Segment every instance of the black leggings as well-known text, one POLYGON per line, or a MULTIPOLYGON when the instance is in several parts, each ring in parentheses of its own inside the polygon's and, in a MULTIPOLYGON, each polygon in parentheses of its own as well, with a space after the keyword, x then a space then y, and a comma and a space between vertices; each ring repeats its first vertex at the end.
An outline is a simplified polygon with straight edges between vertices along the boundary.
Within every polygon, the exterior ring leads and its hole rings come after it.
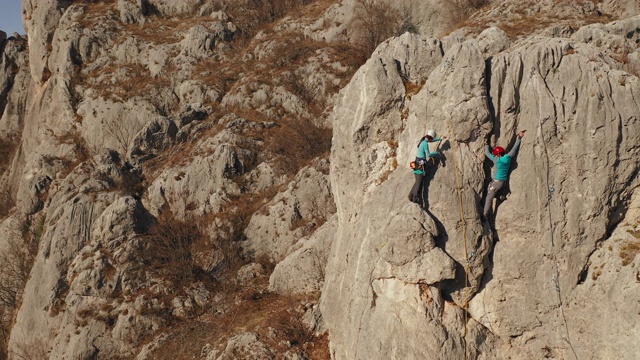
POLYGON ((409 195, 411 201, 413 201, 417 202, 419 198, 418 194, 421 192, 422 188, 424 175, 422 174, 416 174, 414 173, 415 178, 415 182, 413 186, 409 195))

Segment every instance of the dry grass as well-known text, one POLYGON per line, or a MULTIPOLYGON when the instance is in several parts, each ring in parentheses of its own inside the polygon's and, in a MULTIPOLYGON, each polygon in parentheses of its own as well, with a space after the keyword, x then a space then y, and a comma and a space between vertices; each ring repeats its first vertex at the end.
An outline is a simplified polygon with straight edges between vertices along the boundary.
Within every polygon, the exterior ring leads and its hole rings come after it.
POLYGON ((4 159, 0 163, 0 175, 4 173, 7 169, 11 162, 11 160, 17 149, 20 142, 19 138, 15 136, 8 136, 0 138, 0 159, 4 159))
POLYGON ((13 323, 14 316, 22 301, 22 295, 37 253, 40 240, 44 232, 45 220, 44 216, 35 216, 27 218, 24 224, 20 234, 11 234, 8 239, 7 247, 5 252, 0 253, 0 358, 7 353, 6 347, 13 323))
MULTIPOLYGON (((13 156, 18 148, 19 142, 19 138, 14 136, 0 137, 0 178, 7 171, 12 161, 13 156)), ((2 219, 9 215, 10 211, 16 206, 12 195, 8 187, 0 188, 0 219, 2 219)))
POLYGON ((14 349, 9 358, 19 360, 34 360, 47 359, 49 356, 49 351, 50 349, 48 343, 44 339, 40 338, 30 338, 30 341, 27 343, 20 343, 16 345, 14 349))
POLYGON ((227 342, 232 336, 246 332, 253 332, 258 334, 259 340, 278 354, 282 354, 289 350, 305 353, 310 360, 330 360, 327 335, 317 336, 301 322, 301 304, 315 300, 303 297, 288 297, 266 292, 262 289, 267 286, 266 281, 253 288, 244 288, 234 292, 223 294, 223 302, 228 305, 223 312, 204 315, 195 320, 179 324, 170 330, 170 338, 158 349, 151 354, 154 359, 163 360, 175 360, 175 354, 180 354, 180 359, 200 358, 202 347, 209 343, 214 349, 223 350, 227 342))
MULTIPOLYGON (((555 25, 569 25, 575 28, 594 23, 607 23, 616 19, 612 16, 595 12, 588 14, 576 14, 572 17, 560 16, 556 13, 558 7, 579 5, 584 4, 584 0, 560 0, 555 2, 555 6, 548 12, 530 13, 530 5, 526 2, 519 3, 520 8, 504 10, 515 14, 500 20, 496 25, 506 32, 510 38, 518 38, 530 35, 536 32, 555 25)), ((450 33, 457 29, 466 27, 471 34, 478 34, 488 27, 487 23, 496 21, 496 19, 487 19, 483 14, 491 8, 491 1, 458 0, 451 4, 453 13, 458 14, 454 23, 442 36, 450 33), (468 3, 473 3, 470 8, 468 3)), ((591 1, 596 4, 602 1, 591 1)))
POLYGON ((378 45, 383 41, 391 37, 399 34, 400 28, 403 26, 401 13, 386 2, 382 2, 371 0, 356 0, 356 5, 353 23, 353 29, 355 41, 361 51, 357 56, 362 57, 364 62, 368 59, 378 45))
POLYGON ((265 132, 264 147, 263 152, 268 158, 272 159, 277 174, 295 175, 301 169, 311 163, 313 159, 324 156, 328 156, 331 147, 332 133, 331 129, 326 129, 320 128, 299 120, 291 119, 280 122, 277 127, 269 129, 265 132))
POLYGON ((79 25, 83 28, 93 27, 98 22, 104 22, 106 18, 112 20, 117 19, 117 0, 70 0, 70 4, 78 4, 83 5, 85 11, 83 15, 79 20, 79 25))
POLYGON ((312 0, 240 0, 229 2, 225 10, 230 16, 233 22, 238 28, 242 36, 246 38, 251 38, 259 31, 268 24, 272 23, 292 12, 298 10, 300 6, 312 3, 312 0))
POLYGON ((55 138, 60 144, 64 144, 73 145, 74 151, 76 158, 74 162, 70 163, 70 167, 72 168, 76 165, 89 159, 92 156, 85 140, 78 131, 71 131, 63 134, 55 138))
POLYGON ((634 240, 625 242, 620 249, 619 255, 622 260, 622 265, 625 266, 633 262, 635 258, 640 252, 640 230, 632 230, 627 231, 636 239, 634 240))
POLYGON ((166 210, 158 218, 157 223, 151 225, 147 233, 141 236, 144 242, 144 250, 142 254, 143 261, 150 272, 154 273, 157 277, 169 280, 173 284, 173 288, 179 291, 195 280, 191 250, 191 245, 200 239, 202 235, 196 224, 191 221, 179 221, 170 211, 166 210))
MULTIPOLYGON (((96 91, 98 95, 106 99, 110 99, 118 101, 134 97, 144 97, 158 88, 168 88, 171 84, 169 78, 159 76, 153 78, 147 68, 138 64, 112 64, 105 67, 93 70, 88 72, 82 82, 96 91)), ((172 69, 164 69, 168 72, 172 69)))

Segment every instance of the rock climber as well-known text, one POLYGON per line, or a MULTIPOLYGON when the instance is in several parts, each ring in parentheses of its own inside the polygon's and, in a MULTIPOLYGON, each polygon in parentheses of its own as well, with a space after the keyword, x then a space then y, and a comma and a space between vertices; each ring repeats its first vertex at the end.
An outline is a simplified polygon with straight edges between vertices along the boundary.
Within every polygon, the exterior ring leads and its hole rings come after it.
POLYGON ((492 150, 488 143, 485 147, 485 155, 494 162, 494 167, 492 173, 492 181, 489 183, 483 212, 484 217, 487 218, 492 206, 492 202, 497 192, 502 189, 509 176, 509 171, 512 159, 517 152, 521 142, 521 140, 525 133, 525 131, 521 131, 517 136, 515 143, 509 153, 505 154, 505 150, 503 147, 497 146, 492 150))
POLYGON ((422 203, 422 198, 419 194, 422 194, 423 187, 423 182, 425 174, 425 167, 435 165, 436 158, 439 154, 438 149, 440 140, 446 139, 446 135, 441 138, 436 138, 436 130, 430 129, 420 140, 417 147, 418 148, 415 161, 412 165, 415 178, 415 182, 409 195, 409 200, 416 203, 422 203), (430 145, 435 143, 438 142, 433 153, 430 151, 430 145))

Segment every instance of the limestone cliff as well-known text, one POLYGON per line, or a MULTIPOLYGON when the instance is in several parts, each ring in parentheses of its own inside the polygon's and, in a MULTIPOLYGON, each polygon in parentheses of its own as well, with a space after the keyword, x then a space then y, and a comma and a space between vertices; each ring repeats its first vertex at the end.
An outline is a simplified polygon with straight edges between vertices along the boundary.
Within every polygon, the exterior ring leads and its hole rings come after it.
POLYGON ((123 358, 280 359, 518 359, 522 358, 635 359, 639 353, 640 250, 640 20, 637 1, 541 1, 532 6, 518 1, 267 1, 161 0, 49 1, 23 0, 26 38, 0 36, 0 331, 0 358, 101 359, 123 358), (486 144, 510 147, 521 130, 527 130, 512 168, 508 191, 488 220, 480 217, 491 167, 483 152, 486 144), (428 128, 447 138, 439 145, 440 159, 427 178, 421 205, 406 200, 414 179, 408 164, 415 157, 416 143, 428 128))
POLYGON ((638 51, 639 16, 608 24, 582 27, 569 37, 531 37, 519 40, 498 53, 486 53, 476 38, 423 38, 407 34, 382 44, 342 91, 332 114, 334 134, 331 161, 332 187, 337 207, 338 225, 320 305, 331 337, 332 356, 341 359, 395 358, 420 359, 428 353, 438 358, 636 358, 637 323, 622 313, 635 317, 639 307, 638 259, 620 247, 637 247, 636 230, 639 218, 628 208, 637 206, 640 137, 637 76, 622 69, 639 65, 636 61, 618 61, 620 55, 634 59, 638 51), (497 144, 509 148, 519 130, 527 130, 510 178, 510 196, 498 206, 495 218, 485 222, 479 217, 488 169, 483 148, 493 136, 497 144), (415 143, 430 127, 449 137, 440 148, 443 158, 424 195, 427 203, 424 209, 406 199, 413 178, 407 168, 415 153, 415 143), (404 85, 425 83, 417 94, 409 96, 404 85), (634 49, 632 54, 617 53, 617 49, 634 49))

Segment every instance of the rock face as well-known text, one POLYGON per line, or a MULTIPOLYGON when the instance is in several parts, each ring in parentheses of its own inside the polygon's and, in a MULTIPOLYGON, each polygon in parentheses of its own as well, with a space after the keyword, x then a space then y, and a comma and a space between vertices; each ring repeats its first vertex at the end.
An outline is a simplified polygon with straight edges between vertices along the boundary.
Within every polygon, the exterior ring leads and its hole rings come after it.
POLYGON ((531 6, 512 0, 493 1, 466 20, 462 29, 436 39, 484 2, 407 1, 388 5, 405 15, 407 32, 382 42, 356 73, 358 52, 347 43, 356 41, 362 6, 377 4, 350 0, 331 3, 305 1, 285 18, 275 20, 277 2, 265 2, 248 12, 227 13, 259 4, 253 0, 234 5, 208 0, 22 1, 28 38, 0 36, 0 256, 25 256, 18 279, 0 268, 0 292, 15 284, 8 299, 0 295, 0 357, 41 359, 154 358, 185 338, 195 331, 214 339, 196 339, 201 359, 310 358, 308 339, 326 330, 332 359, 539 359, 635 359, 640 351, 637 315, 640 311, 640 179, 640 20, 637 1, 569 2, 545 0, 531 6), (487 143, 509 148, 521 130, 527 131, 511 169, 509 187, 488 220, 480 216, 492 165, 483 152, 487 143), (420 205, 406 200, 414 178, 407 164, 415 158, 417 142, 431 128, 442 137, 439 160, 429 168, 420 205), (251 19, 262 19, 263 30, 252 29, 251 19))
MULTIPOLYGON (((637 47, 635 36, 638 17, 618 22, 616 31, 601 30, 602 36, 584 42, 581 29, 573 38, 534 38, 486 60, 476 40, 453 43, 442 55, 438 40, 404 36, 382 44, 341 93, 332 116, 334 127, 331 180, 337 207, 338 227, 327 270, 321 306, 331 338, 331 353, 335 359, 423 358, 425 351, 442 354, 446 358, 463 358, 465 351, 474 358, 546 357, 568 358, 633 357, 637 349, 603 341, 594 349, 583 333, 589 316, 605 317, 609 308, 585 305, 593 301, 585 289, 605 289, 611 286, 597 279, 619 261, 607 261, 607 270, 603 266, 602 256, 616 257, 619 235, 610 235, 628 208, 638 184, 640 129, 638 125, 638 78, 615 68, 615 60, 601 55, 611 50, 604 39, 612 38, 631 48, 637 47), (511 172, 510 197, 499 206, 491 225, 481 221, 479 214, 487 172, 483 148, 491 136, 508 149, 519 130, 528 130, 511 172), (428 183, 427 206, 423 209, 405 199, 414 180, 406 166, 415 154, 415 142, 430 127, 449 138, 440 149, 445 159, 428 183), (403 79, 427 80, 419 93, 409 99, 404 92, 403 79), (376 170, 391 162, 401 165, 380 182, 372 181, 376 170), (397 144, 397 149, 372 157, 388 144, 397 144), (465 332, 464 309, 468 307, 470 319, 465 332), (425 68, 415 72, 404 71, 421 65, 425 68), (628 33, 625 39, 615 33, 628 33)), ((633 333, 628 319, 611 319, 605 327, 617 333, 633 333)), ((638 294, 640 287, 632 272, 624 271, 625 294, 638 294)), ((618 303, 628 313, 637 313, 638 301, 618 303)))

